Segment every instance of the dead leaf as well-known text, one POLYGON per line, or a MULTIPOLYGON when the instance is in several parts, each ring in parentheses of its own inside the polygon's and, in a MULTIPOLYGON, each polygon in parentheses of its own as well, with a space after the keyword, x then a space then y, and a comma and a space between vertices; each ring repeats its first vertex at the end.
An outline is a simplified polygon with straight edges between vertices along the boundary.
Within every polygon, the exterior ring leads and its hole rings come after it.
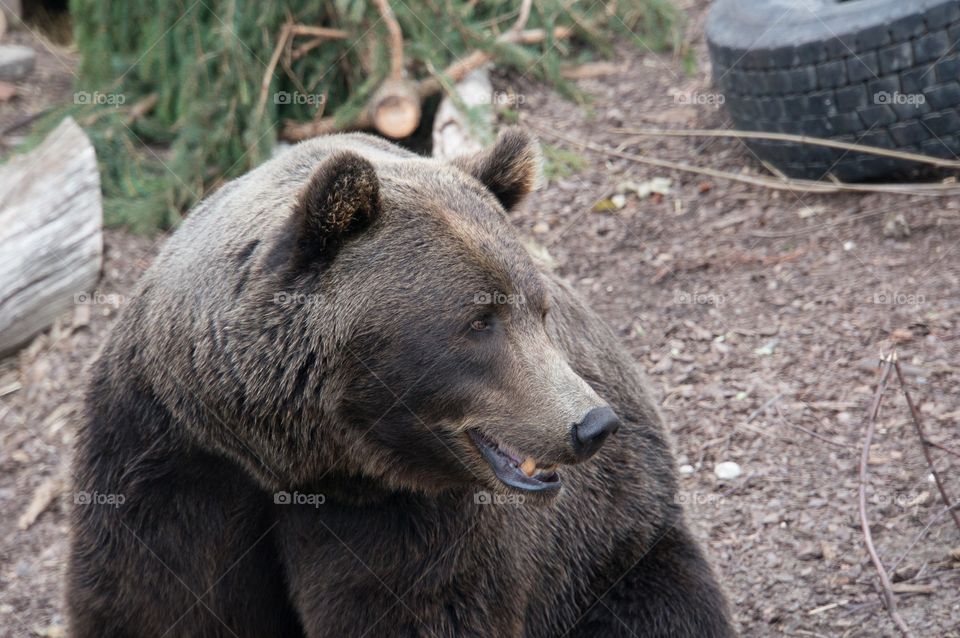
POLYGON ((55 476, 47 479, 36 489, 28 506, 18 520, 18 528, 22 530, 28 529, 37 519, 51 504, 64 488, 64 482, 61 477, 55 476))
POLYGON ((890 333, 890 340, 895 344, 899 344, 907 342, 913 339, 914 336, 911 330, 904 328, 897 328, 890 333))
POLYGON ((602 199, 595 203, 592 209, 595 212, 607 212, 619 210, 616 204, 610 197, 606 199, 602 199))

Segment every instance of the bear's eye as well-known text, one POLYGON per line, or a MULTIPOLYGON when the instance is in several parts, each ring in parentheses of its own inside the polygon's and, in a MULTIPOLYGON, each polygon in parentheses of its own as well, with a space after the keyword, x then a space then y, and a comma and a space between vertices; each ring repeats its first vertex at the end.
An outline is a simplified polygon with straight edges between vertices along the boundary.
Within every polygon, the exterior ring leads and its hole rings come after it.
POLYGON ((489 321, 485 318, 480 318, 472 320, 470 327, 473 331, 482 332, 488 330, 490 326, 489 321))

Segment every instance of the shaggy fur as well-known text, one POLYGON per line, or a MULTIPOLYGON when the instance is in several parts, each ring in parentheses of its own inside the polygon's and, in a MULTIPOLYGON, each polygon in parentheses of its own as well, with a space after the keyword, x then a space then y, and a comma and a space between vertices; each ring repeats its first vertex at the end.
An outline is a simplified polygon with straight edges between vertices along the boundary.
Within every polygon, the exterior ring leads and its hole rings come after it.
POLYGON ((484 154, 449 165, 418 157, 367 135, 334 136, 304 143, 221 189, 194 210, 145 275, 95 365, 76 456, 77 490, 124 496, 122 506, 79 505, 74 512, 67 604, 73 636, 616 636, 719 637, 732 635, 721 591, 684 522, 664 428, 638 369, 599 318, 557 277, 534 264, 504 217, 530 190, 538 174, 536 146, 515 129, 484 154), (473 429, 545 464, 558 463, 564 489, 555 497, 519 494, 499 481, 466 432, 473 429), (592 459, 579 463, 572 450, 571 429, 592 407, 611 405, 623 424, 592 459), (496 496, 512 504, 485 504, 496 496))

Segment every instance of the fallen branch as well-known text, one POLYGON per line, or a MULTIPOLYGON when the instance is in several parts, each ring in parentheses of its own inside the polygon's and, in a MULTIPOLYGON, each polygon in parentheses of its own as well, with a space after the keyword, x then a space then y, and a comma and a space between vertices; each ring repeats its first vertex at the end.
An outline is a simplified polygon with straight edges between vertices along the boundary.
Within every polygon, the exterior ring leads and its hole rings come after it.
POLYGON ((796 237, 837 226, 881 215, 891 212, 891 209, 882 209, 880 210, 868 211, 855 215, 845 217, 833 222, 817 224, 795 231, 774 232, 758 231, 750 231, 748 234, 753 237, 769 239, 779 239, 796 237))
POLYGON ((868 468, 871 444, 875 430, 883 394, 886 389, 893 366, 896 360, 894 352, 881 360, 879 379, 865 427, 866 431, 862 448, 859 471, 858 510, 866 548, 880 579, 882 597, 889 616, 904 636, 911 637, 912 633, 897 609, 896 600, 891 581, 876 550, 872 540, 866 505, 866 490, 868 482, 868 468))
POLYGON ((927 440, 926 443, 931 446, 939 449, 953 456, 960 458, 960 452, 953 449, 942 444, 929 440, 927 440))
POLYGON ((314 36, 313 40, 289 54, 293 60, 298 59, 308 51, 325 41, 346 39, 350 37, 349 32, 339 29, 299 24, 288 22, 282 26, 276 44, 266 68, 262 80, 255 115, 258 120, 262 116, 272 78, 284 50, 295 36, 314 36))
POLYGON ((607 130, 615 133, 642 136, 665 137, 700 137, 754 139, 791 142, 858 152, 927 164, 947 168, 960 169, 960 160, 948 159, 878 147, 809 136, 766 132, 734 130, 699 129, 678 130, 674 129, 614 127, 607 130))
POLYGON ((924 537, 931 527, 945 515, 958 509, 960 503, 951 507, 944 508, 935 514, 927 523, 922 530, 918 533, 904 552, 894 563, 891 567, 890 571, 894 573, 901 563, 912 550, 920 540, 924 537))
POLYGON ((401 139, 413 133, 419 125, 421 116, 421 101, 415 84, 404 78, 403 34, 395 15, 387 0, 374 0, 382 20, 386 26, 388 33, 388 47, 390 59, 390 70, 387 78, 374 94, 369 103, 369 117, 377 131, 386 136, 395 139, 401 139))
POLYGON ((562 141, 592 151, 642 164, 708 176, 784 191, 827 194, 846 192, 882 193, 925 196, 944 196, 960 194, 960 185, 953 183, 919 184, 853 184, 835 181, 829 184, 817 181, 803 179, 770 177, 758 175, 747 175, 638 155, 610 149, 593 143, 573 138, 553 131, 530 126, 541 135, 562 141))
POLYGON ((158 101, 158 94, 154 91, 133 105, 127 115, 125 124, 129 127, 133 125, 137 120, 153 110, 158 101))
POLYGON ((293 24, 290 28, 291 35, 296 36, 314 36, 311 40, 299 46, 290 52, 290 59, 294 61, 298 60, 315 48, 328 41, 346 39, 350 37, 349 32, 343 30, 324 27, 319 27, 297 24, 293 24))
MULTIPOLYGON (((286 120, 279 136, 284 140, 296 142, 321 135, 350 130, 362 130, 376 127, 369 107, 360 111, 354 120, 346 123, 340 122, 333 116, 322 117, 311 122, 305 122, 286 120)), ((464 57, 451 63, 441 74, 445 81, 436 76, 429 77, 412 84, 420 103, 444 90, 444 82, 455 83, 462 81, 468 74, 484 65, 491 59, 491 55, 485 51, 477 50, 464 57)), ((528 45, 544 41, 548 33, 542 29, 524 30, 530 12, 529 7, 533 0, 525 0, 512 27, 498 38, 499 43, 520 44, 528 45)), ((555 27, 552 36, 558 40, 569 37, 574 33, 570 27, 555 27)), ((376 103, 376 95, 370 103, 376 103)))
POLYGON ((783 422, 790 427, 796 429, 828 444, 843 449, 850 449, 852 446, 841 442, 835 441, 812 430, 806 428, 802 426, 788 422, 784 418, 783 422))
POLYGON ((901 368, 898 362, 894 359, 894 365, 900 385, 909 408, 914 426, 920 441, 928 467, 944 503, 950 512, 958 531, 960 531, 960 513, 953 509, 952 502, 946 492, 945 486, 934 464, 923 428, 919 412, 908 391, 901 368))
POLYGON ((255 119, 259 120, 263 114, 273 74, 280 59, 280 57, 291 35, 292 24, 288 23, 281 28, 276 45, 265 70, 261 83, 260 92, 255 113, 255 119))
POLYGON ((339 29, 299 24, 290 24, 289 31, 292 35, 299 36, 312 36, 328 40, 338 40, 347 39, 351 36, 349 32, 339 29))
POLYGON ((101 180, 94 147, 79 125, 69 115, 32 151, 12 158, 0 168, 0 313, 0 357, 7 355, 55 322, 58 317, 84 303, 91 303, 89 296, 99 278, 103 256, 101 180))

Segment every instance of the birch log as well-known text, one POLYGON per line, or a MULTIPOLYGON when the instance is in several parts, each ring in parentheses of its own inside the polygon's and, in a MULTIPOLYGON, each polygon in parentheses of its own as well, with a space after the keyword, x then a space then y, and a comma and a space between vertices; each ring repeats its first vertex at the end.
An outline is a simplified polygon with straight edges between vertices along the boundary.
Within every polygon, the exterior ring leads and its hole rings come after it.
POLYGON ((9 353, 52 324, 57 317, 78 303, 85 303, 99 276, 102 262, 102 206, 99 174, 94 150, 89 140, 73 119, 68 117, 34 150, 0 167, 0 356, 9 353))
POLYGON ((471 108, 477 116, 472 122, 467 113, 460 110, 451 96, 445 96, 439 106, 434 120, 432 140, 434 157, 448 160, 461 155, 467 155, 481 151, 486 143, 492 141, 494 124, 493 91, 486 68, 480 68, 471 72, 461 81, 455 85, 456 92, 463 105, 471 108))

